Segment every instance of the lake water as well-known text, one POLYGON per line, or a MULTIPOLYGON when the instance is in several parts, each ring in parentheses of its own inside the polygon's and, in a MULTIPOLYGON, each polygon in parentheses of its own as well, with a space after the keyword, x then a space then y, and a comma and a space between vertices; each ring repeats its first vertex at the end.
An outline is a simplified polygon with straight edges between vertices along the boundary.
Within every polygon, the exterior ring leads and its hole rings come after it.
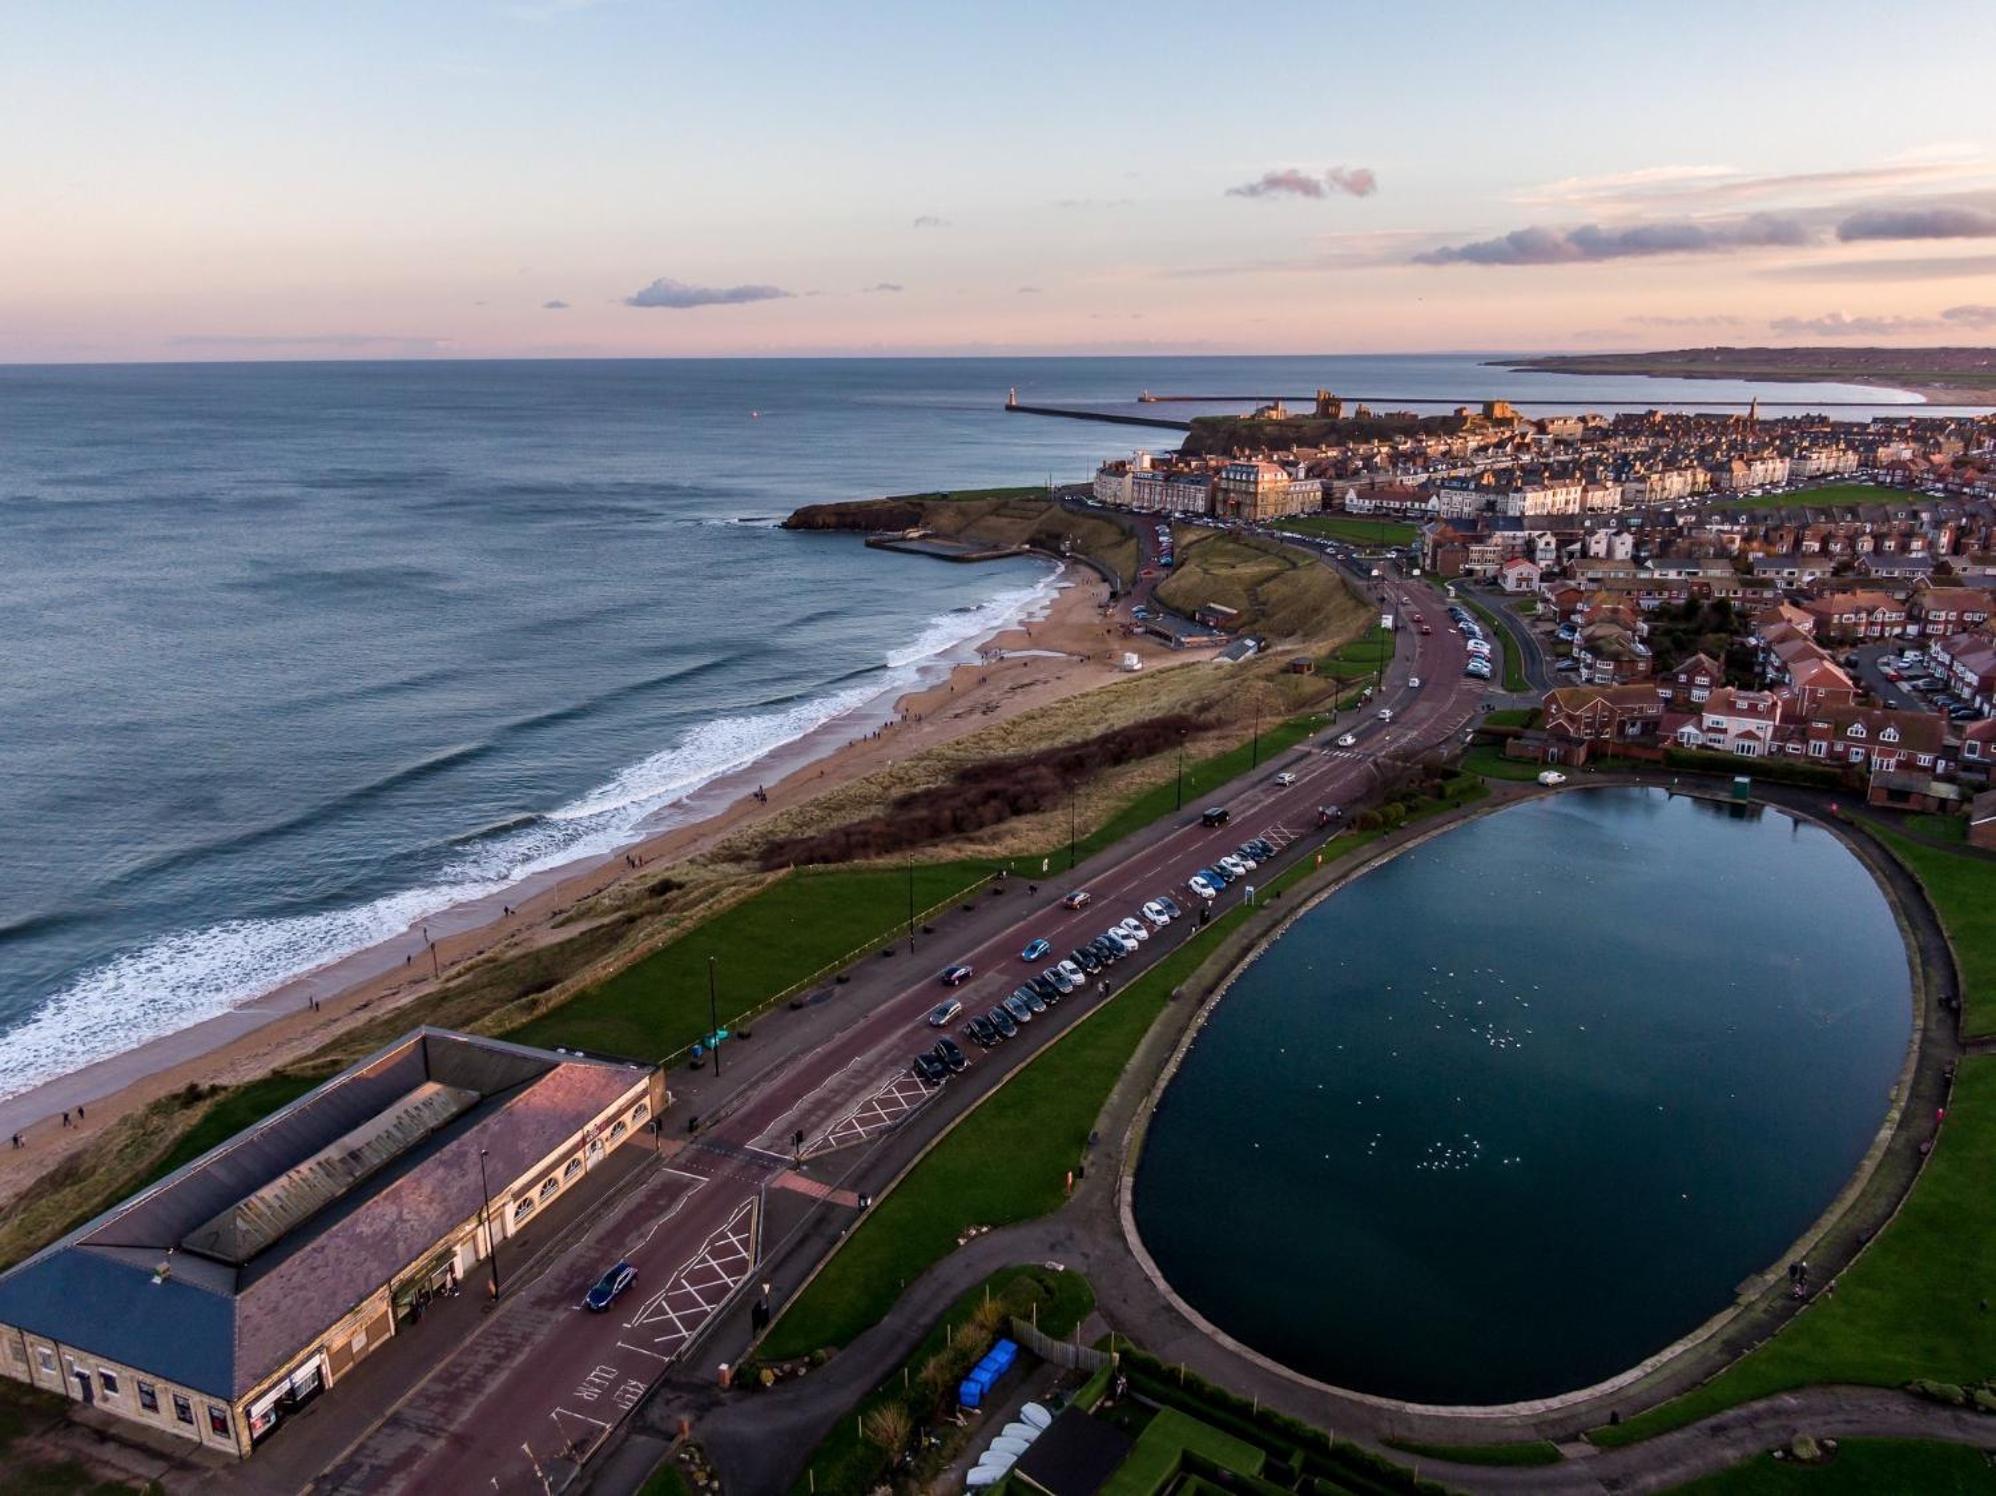
POLYGON ((1757 814, 1646 789, 1565 793, 1477 819, 1385 864, 1311 910, 1240 976, 1192 1047, 1154 1117, 1136 1179, 1135 1210, 1144 1242, 1175 1289, 1219 1328, 1298 1371, 1348 1389, 1436 1404, 1491 1404, 1568 1392, 1625 1371, 1726 1307, 1741 1280, 1774 1264, 1839 1192, 1877 1132, 1911 1037, 1910 976, 1894 914, 1866 870, 1831 834, 1770 810, 1757 814))

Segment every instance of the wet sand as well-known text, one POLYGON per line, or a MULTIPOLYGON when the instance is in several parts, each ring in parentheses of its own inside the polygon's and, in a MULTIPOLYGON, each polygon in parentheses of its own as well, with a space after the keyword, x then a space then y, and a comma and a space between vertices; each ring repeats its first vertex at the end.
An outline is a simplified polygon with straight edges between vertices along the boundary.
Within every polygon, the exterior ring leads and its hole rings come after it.
POLYGON ((674 821, 624 849, 539 874, 491 897, 456 906, 391 940, 339 960, 222 1014, 0 1101, 0 1137, 19 1132, 23 1149, 0 1148, 0 1199, 6 1199, 88 1137, 152 1101, 188 1085, 237 1084, 310 1054, 351 1025, 432 991, 465 962, 493 950, 524 950, 575 933, 554 923, 577 904, 626 879, 655 879, 667 865, 707 851, 741 828, 926 749, 1120 677, 1121 653, 1135 650, 1149 665, 1174 656, 1155 641, 1127 639, 1104 618, 1107 587, 1089 571, 1071 566, 1045 615, 966 648, 981 652, 932 685, 858 711, 699 791, 666 814, 674 821))

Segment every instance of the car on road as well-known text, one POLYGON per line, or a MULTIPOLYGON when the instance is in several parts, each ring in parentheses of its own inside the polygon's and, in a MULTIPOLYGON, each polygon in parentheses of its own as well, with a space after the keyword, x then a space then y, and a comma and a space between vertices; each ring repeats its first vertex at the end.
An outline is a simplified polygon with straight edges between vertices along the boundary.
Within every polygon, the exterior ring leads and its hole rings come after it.
POLYGON ((1417 676, 1409 677, 1408 684, 1409 689, 1419 689, 1421 685, 1421 679, 1417 676))
POLYGON ((1084 969, 1072 960, 1061 960, 1054 969, 1066 976, 1074 988, 1085 986, 1087 974, 1084 969))
POLYGON ((968 1068, 968 1059, 960 1047, 951 1039, 945 1037, 938 1040, 930 1053, 952 1073, 960 1073, 968 1068))
POLYGON ((1045 958, 1052 949, 1051 942, 1044 938, 1038 938, 1031 941, 1020 953, 1020 959, 1029 963, 1045 958))
POLYGON ((974 968, 966 963, 956 963, 944 969, 938 977, 944 986, 957 986, 969 980, 974 974, 974 968))
POLYGON ((938 1004, 930 1010, 927 1020, 930 1026, 940 1028, 952 1022, 963 1010, 962 1004, 953 999, 938 1004))
POLYGON ((620 1295, 634 1283, 637 1274, 634 1266, 627 1261, 620 1261, 605 1273, 586 1293, 583 1302, 584 1307, 595 1312, 606 1312, 620 1295))
POLYGON ((1356 747, 1357 739, 1354 733, 1348 732, 1341 735, 1337 740, 1337 746, 1344 748, 1356 747))
POLYGON ((1157 900, 1145 902, 1141 911, 1145 919, 1155 928, 1162 928, 1169 923, 1171 917, 1157 900))
POLYGON ((1381 708, 1376 714, 1379 720, 1383 723, 1392 723, 1394 716, 1392 708, 1381 708))
POLYGON ((1544 770, 1537 777, 1537 782, 1543 786, 1552 787, 1557 787, 1566 783, 1568 778, 1562 773, 1552 770, 1544 770))
POLYGON ((1017 991, 1005 998, 1002 1005, 1004 1009, 1018 1025, 1024 1025, 1030 1022, 1033 1015, 1033 1009, 1017 991))
POLYGON ((1281 787, 1286 787, 1294 784, 1297 777, 1295 773, 1290 771, 1282 771, 1275 775, 1273 779, 1274 784, 1281 787))
POLYGON ((1209 828, 1214 828, 1224 825, 1230 818, 1230 811, 1224 806, 1208 807, 1201 815, 1200 821, 1202 826, 1209 828))
POLYGON ((1168 917, 1175 920, 1181 917, 1183 912, 1180 906, 1167 896, 1159 895, 1155 902, 1164 910, 1168 917))
POLYGON ((1114 929, 1129 939, 1141 943, 1148 940, 1150 933, 1149 929, 1139 918, 1127 917, 1116 925, 1114 929))
POLYGON ((1018 1024, 1007 1005, 1001 1004, 992 1008, 986 1016, 986 1020, 1002 1039, 1008 1039, 1017 1035, 1018 1024))
POLYGON ((1066 895, 1062 901, 1063 907, 1072 910, 1079 910, 1092 902, 1092 895, 1084 890, 1076 890, 1066 895))
POLYGON ((924 1084, 930 1086, 940 1086, 947 1080, 949 1073, 948 1068, 930 1052, 925 1051, 915 1056, 911 1064, 911 1072, 924 1084))

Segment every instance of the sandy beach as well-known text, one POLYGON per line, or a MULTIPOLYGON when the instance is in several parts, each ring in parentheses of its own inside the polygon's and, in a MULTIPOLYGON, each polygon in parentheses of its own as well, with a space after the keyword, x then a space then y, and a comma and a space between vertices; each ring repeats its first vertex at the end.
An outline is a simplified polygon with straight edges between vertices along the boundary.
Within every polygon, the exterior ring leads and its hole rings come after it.
POLYGON ((1117 678, 1122 652, 1132 649, 1151 664, 1171 655, 1156 641, 1129 640, 1103 617, 1108 587, 1085 568, 1068 567, 1044 615, 965 648, 971 657, 934 683, 889 702, 884 699, 705 787, 675 809, 677 821, 622 849, 534 876, 490 898, 460 904, 389 941, 350 955, 213 1018, 98 1062, 0 1102, 0 1134, 19 1134, 24 1146, 0 1151, 0 1198, 7 1198, 91 1136, 161 1096, 190 1086, 236 1084, 309 1055, 363 1016, 371 1018, 433 990, 468 961, 493 950, 521 950, 574 932, 554 925, 572 907, 626 879, 656 878, 663 866, 701 855, 741 828, 926 749, 1117 678))

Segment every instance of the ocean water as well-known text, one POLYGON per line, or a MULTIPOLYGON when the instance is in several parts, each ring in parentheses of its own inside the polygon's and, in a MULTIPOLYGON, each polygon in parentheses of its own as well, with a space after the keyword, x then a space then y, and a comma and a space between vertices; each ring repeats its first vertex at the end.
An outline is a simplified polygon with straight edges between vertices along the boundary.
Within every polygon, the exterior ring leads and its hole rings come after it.
POLYGON ((1083 480, 1102 456, 1176 441, 1170 433, 1004 414, 1003 398, 1136 410, 1135 393, 1342 391, 1414 397, 1714 401, 1748 386, 1510 374, 1469 359, 1184 359, 1180 358, 265 364, 0 368, 0 1096, 204 1017, 535 871, 628 841, 706 783, 900 689, 1046 598, 1049 568, 1029 561, 968 568, 866 551, 852 538, 786 534, 769 523, 803 502, 960 486, 1083 480))

